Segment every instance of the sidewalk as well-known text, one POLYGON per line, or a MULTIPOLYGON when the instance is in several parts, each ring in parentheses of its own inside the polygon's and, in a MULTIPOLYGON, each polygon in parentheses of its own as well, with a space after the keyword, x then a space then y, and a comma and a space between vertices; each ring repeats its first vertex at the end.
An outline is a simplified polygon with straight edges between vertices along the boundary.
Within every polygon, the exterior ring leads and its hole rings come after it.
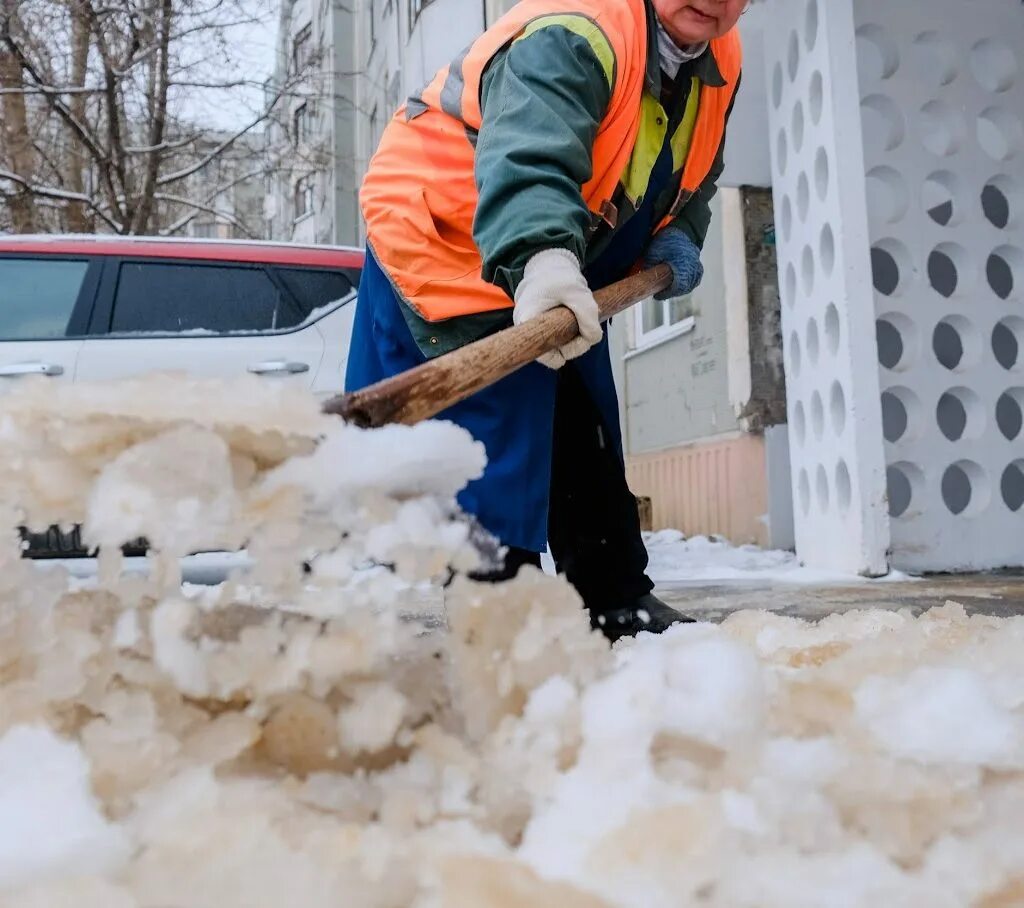
POLYGON ((941 575, 897 581, 851 582, 847 584, 793 584, 776 581, 745 580, 665 582, 657 586, 656 593, 671 606, 702 620, 719 621, 732 612, 747 609, 767 609, 780 614, 812 620, 818 619, 832 613, 864 608, 911 609, 915 615, 952 600, 964 605, 968 612, 1007 617, 1024 614, 1024 571, 991 574, 941 575))

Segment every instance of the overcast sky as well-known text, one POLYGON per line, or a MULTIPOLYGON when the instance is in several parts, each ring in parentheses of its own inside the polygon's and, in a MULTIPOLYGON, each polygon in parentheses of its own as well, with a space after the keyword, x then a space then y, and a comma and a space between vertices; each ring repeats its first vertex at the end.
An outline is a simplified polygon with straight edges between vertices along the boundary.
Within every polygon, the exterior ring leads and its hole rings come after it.
MULTIPOLYGON (((218 91, 206 89, 193 91, 181 111, 189 117, 214 128, 237 129, 249 122, 263 105, 262 83, 273 73, 279 1, 275 0, 234 0, 253 21, 225 26, 222 45, 206 41, 204 46, 191 48, 189 52, 199 59, 211 81, 244 81, 250 84, 218 91)), ((239 17, 232 15, 232 22, 239 17)))

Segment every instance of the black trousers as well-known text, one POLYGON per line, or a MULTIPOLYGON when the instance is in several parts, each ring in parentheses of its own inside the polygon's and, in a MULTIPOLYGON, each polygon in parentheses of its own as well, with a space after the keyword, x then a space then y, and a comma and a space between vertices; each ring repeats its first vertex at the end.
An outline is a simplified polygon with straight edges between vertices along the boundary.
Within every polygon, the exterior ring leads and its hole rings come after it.
MULTIPOLYGON (((627 485, 623 458, 580 376, 570 363, 559 371, 555 405, 548 535, 551 552, 558 570, 577 589, 590 612, 599 612, 624 606, 654 589, 646 573, 648 556, 642 539, 636 500, 627 485)), ((522 549, 509 548, 502 567, 476 576, 480 579, 499 581, 513 577, 524 564, 540 565, 540 555, 522 549)))

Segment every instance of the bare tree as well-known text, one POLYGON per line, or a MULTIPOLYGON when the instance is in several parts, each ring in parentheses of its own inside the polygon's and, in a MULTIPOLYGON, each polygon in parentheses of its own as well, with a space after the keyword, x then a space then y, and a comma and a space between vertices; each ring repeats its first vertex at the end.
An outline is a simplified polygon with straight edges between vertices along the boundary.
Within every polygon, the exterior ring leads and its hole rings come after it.
MULTIPOLYGON (((271 0, 0 0, 0 100, 4 117, 0 132, 0 203, 7 228, 20 232, 36 230, 101 231, 131 234, 180 231, 198 216, 235 217, 220 202, 246 180, 262 182, 267 165, 260 132, 290 95, 317 91, 315 75, 322 72, 312 54, 302 69, 274 78, 271 89, 247 66, 233 37, 241 27, 258 25, 269 17, 271 0), (217 112, 229 111, 231 128, 211 128, 217 112)), ((259 229, 237 224, 243 235, 259 229)))

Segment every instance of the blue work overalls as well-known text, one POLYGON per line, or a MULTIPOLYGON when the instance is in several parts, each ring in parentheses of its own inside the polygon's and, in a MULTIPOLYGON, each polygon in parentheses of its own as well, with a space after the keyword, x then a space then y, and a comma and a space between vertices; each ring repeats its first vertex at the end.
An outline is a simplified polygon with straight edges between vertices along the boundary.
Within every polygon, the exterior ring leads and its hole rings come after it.
MULTIPOLYGON (((635 500, 626 487, 617 397, 612 373, 606 325, 602 341, 557 372, 534 362, 438 415, 465 428, 487 448, 488 464, 483 477, 469 484, 459 496, 459 503, 504 545, 535 553, 543 552, 549 542, 560 572, 566 573, 590 607, 617 607, 623 600, 643 595, 653 587, 645 574, 647 558, 640 535, 635 500)), ((361 280, 346 376, 346 390, 356 390, 421 364, 426 359, 412 337, 389 279, 369 248, 361 280)), ((583 270, 592 289, 596 290, 624 277, 643 253, 656 221, 655 202, 672 177, 672 153, 666 137, 641 208, 613 236, 607 249, 583 270)))

